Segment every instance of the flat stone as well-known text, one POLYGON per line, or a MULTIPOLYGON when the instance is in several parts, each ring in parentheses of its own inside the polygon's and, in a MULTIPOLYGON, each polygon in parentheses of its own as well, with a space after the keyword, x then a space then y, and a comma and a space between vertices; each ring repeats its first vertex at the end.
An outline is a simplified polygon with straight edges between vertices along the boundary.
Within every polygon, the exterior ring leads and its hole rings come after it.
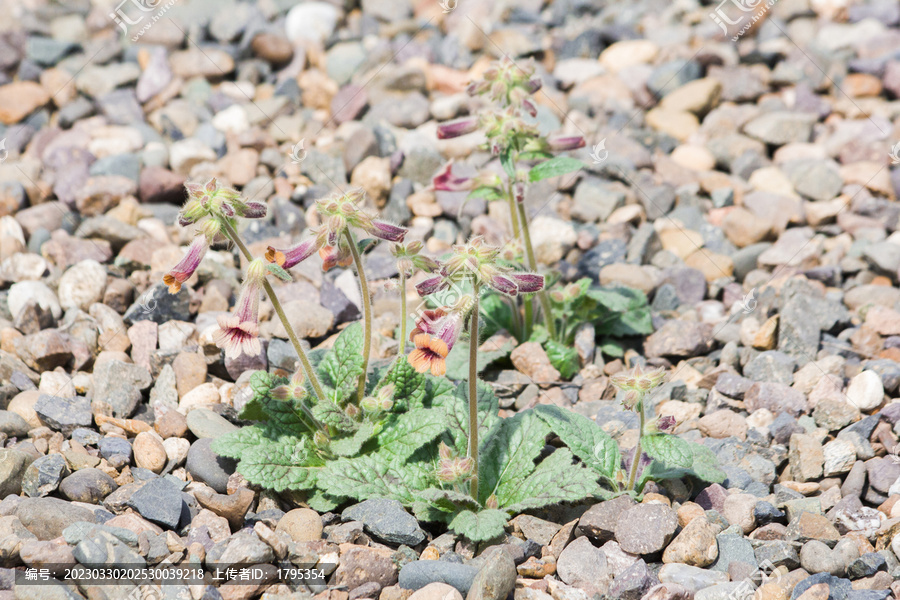
POLYGON ((127 504, 145 518, 150 521, 168 529, 175 529, 181 520, 184 502, 180 489, 166 478, 161 476, 148 482, 132 494, 127 504))
POLYGON ((425 539, 425 533, 419 528, 417 520, 405 510, 398 501, 387 499, 370 499, 343 510, 341 516, 344 521, 358 521, 364 524, 366 531, 378 539, 388 543, 416 546, 425 539))

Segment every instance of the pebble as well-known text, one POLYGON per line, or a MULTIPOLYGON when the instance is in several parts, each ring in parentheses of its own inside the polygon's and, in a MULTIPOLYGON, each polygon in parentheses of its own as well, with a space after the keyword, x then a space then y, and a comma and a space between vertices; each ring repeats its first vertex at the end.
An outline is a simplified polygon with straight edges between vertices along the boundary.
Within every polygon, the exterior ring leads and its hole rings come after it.
POLYGON ((161 477, 150 480, 134 492, 126 503, 147 520, 168 529, 173 529, 177 527, 182 517, 184 502, 181 496, 180 488, 165 477, 161 477))
POLYGON ((467 595, 478 572, 477 568, 464 564, 434 560, 418 560, 404 565, 399 574, 399 584, 402 589, 417 590, 435 582, 448 584, 458 590, 463 596, 467 595))
POLYGON ((364 524, 366 532, 383 542, 395 544, 404 544, 410 546, 416 546, 425 539, 425 532, 420 529, 415 518, 404 510, 401 504, 397 500, 379 499, 370 499, 349 507, 342 512, 341 516, 344 521, 358 521, 364 524))
POLYGON ((229 476, 235 471, 236 464, 234 460, 218 456, 210 447, 212 438, 202 438, 192 443, 187 456, 186 469, 194 478, 207 484, 219 493, 226 493, 229 476))
POLYGON ((119 487, 107 473, 95 468, 83 468, 62 479, 59 485, 59 489, 63 496, 72 501, 97 504, 119 487))
POLYGON ((291 539, 296 542, 309 542, 318 540, 322 538, 323 530, 323 525, 322 520, 318 513, 310 509, 304 508, 298 508, 287 512, 278 522, 275 531, 284 533, 291 539))
POLYGON ((676 513, 667 506, 659 504, 639 504, 621 513, 620 518, 615 527, 615 537, 621 548, 626 552, 637 554, 651 554, 663 550, 674 535, 678 524, 676 513))

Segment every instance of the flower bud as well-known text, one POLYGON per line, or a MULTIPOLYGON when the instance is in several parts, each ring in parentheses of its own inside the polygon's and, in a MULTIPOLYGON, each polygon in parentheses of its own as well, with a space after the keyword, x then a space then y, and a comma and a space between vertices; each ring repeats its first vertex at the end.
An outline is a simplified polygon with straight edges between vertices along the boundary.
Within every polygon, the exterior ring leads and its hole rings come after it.
POLYGON ((438 139, 450 139, 471 133, 477 130, 479 123, 477 117, 472 116, 457 119, 439 124, 437 130, 437 135, 438 139))
POLYGON ((360 406, 364 412, 369 413, 375 413, 379 411, 379 402, 375 398, 371 397, 366 397, 360 402, 360 406))
POLYGON ((495 509, 499 508, 499 503, 497 498, 495 494, 491 494, 488 498, 485 503, 485 508, 490 509, 495 509))

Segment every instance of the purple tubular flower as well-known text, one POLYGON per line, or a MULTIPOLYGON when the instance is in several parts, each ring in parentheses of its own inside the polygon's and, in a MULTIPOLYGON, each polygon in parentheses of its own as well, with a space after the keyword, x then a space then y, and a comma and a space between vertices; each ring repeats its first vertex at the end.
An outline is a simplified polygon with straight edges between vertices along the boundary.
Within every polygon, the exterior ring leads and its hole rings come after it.
POLYGON ((438 139, 448 139, 458 137, 476 131, 478 127, 478 118, 473 116, 471 117, 465 117, 449 121, 438 125, 437 132, 438 139))
POLYGON ((506 275, 498 273, 489 279, 488 283, 492 288, 501 293, 510 296, 516 296, 518 293, 518 287, 516 283, 513 279, 506 275))
POLYGON ((376 220, 372 220, 370 226, 365 229, 367 233, 385 241, 396 242, 402 242, 408 230, 406 228, 394 225, 384 221, 376 220))
POLYGON ((513 279, 520 293, 535 293, 541 291, 545 285, 544 276, 531 273, 512 273, 508 276, 513 279))
POLYGON ((436 276, 429 277, 416 285, 416 289, 419 295, 423 297, 433 294, 444 288, 444 279, 442 275, 434 275, 436 276))
POLYGON ((548 144, 550 149, 555 152, 574 150, 585 146, 585 139, 581 136, 562 136, 549 139, 548 144))
POLYGON ((467 191, 473 188, 473 179, 464 177, 460 177, 452 175, 452 162, 446 165, 433 179, 433 186, 436 191, 467 191))
POLYGON ((542 81, 539 77, 535 77, 528 81, 527 90, 530 94, 534 94, 542 88, 542 81))
POLYGON ((657 429, 661 432, 668 432, 672 430, 676 426, 676 421, 674 416, 668 415, 670 416, 664 416, 659 418, 657 422, 657 429))
POLYGON ((317 250, 319 245, 317 238, 311 238, 290 249, 279 250, 272 247, 268 247, 265 257, 268 262, 276 264, 285 269, 289 269, 313 255, 317 250))
POLYGON ((530 99, 526 99, 522 101, 523 107, 530 116, 535 117, 537 116, 537 109, 534 103, 530 99))
POLYGON ((257 219, 265 217, 267 213, 267 206, 265 203, 252 201, 246 203, 246 210, 242 216, 251 219, 257 219))
POLYGON ((169 288, 169 293, 175 294, 179 292, 183 283, 195 272, 203 258, 209 247, 209 242, 205 235, 198 235, 193 241, 184 257, 163 277, 163 281, 169 288))

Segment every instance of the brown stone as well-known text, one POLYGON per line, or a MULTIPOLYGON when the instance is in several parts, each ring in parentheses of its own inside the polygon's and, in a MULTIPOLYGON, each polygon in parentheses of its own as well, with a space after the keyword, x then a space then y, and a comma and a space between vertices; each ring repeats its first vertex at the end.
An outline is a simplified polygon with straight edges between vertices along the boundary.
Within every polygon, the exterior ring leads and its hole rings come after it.
POLYGON ((32 81, 17 81, 0 87, 0 121, 7 125, 11 125, 19 122, 37 109, 46 104, 50 99, 48 92, 40 85, 32 81))

